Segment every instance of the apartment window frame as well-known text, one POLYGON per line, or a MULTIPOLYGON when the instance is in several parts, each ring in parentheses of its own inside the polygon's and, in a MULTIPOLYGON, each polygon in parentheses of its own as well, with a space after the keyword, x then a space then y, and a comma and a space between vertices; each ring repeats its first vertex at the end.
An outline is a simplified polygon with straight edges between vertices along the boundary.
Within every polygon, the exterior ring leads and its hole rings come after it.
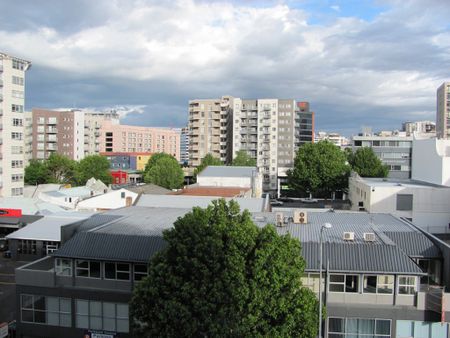
POLYGON ((140 281, 143 279, 148 276, 148 265, 146 264, 134 264, 133 267, 133 280, 136 281, 140 281), (138 271, 141 267, 145 268, 145 273, 143 268, 142 271, 138 271))
POLYGON ((26 323, 63 327, 72 327, 72 315, 71 300, 70 298, 46 296, 30 294, 20 294, 20 314, 21 322, 26 323), (24 313, 31 314, 32 320, 24 319, 24 313), (50 305, 50 301, 56 301, 57 304, 56 309, 50 305), (28 298, 29 300, 24 307, 24 299, 28 298), (57 315, 57 324, 53 322, 57 315), (36 304, 40 304, 40 308, 36 308, 36 304), (40 317, 36 318, 37 313, 40 317))
POLYGON ((81 260, 77 259, 75 262, 75 276, 78 278, 82 278, 101 279, 102 277, 101 270, 101 262, 99 261, 81 260), (93 263, 94 264, 98 264, 99 265, 98 272, 98 277, 94 276, 92 272, 93 272, 97 271, 92 268, 93 263), (87 267, 81 266, 79 265, 83 263, 87 263, 87 267), (79 273, 83 271, 87 272, 87 275, 83 275, 79 273))
POLYGON ((329 292, 338 293, 359 293, 360 285, 359 287, 360 275, 356 274, 330 274, 329 279, 329 287, 328 285, 329 292), (356 287, 356 291, 348 291, 347 282, 352 280, 350 279, 355 278, 356 278, 356 282, 353 283, 356 287), (332 290, 332 286, 342 286, 342 291, 336 290, 332 290), (340 277, 341 275, 344 279, 342 281, 336 280, 337 278, 335 277, 340 277), (334 281, 331 279, 335 279, 334 281))
POLYGON ((81 299, 75 299, 75 328, 98 330, 104 330, 114 332, 129 333, 129 305, 125 303, 104 302, 100 301, 81 299), (114 311, 113 309, 114 315, 111 311, 105 310, 109 306, 113 305, 114 311), (112 319, 114 322, 114 328, 110 325, 112 319))
POLYGON ((328 317, 327 320, 328 336, 331 338, 342 338, 352 336, 364 338, 364 337, 371 338, 392 338, 392 320, 383 318, 375 318, 341 317, 332 317, 328 317), (362 322, 373 321, 372 328, 373 328, 372 332, 360 332, 360 322, 362 322), (382 322, 386 323, 389 322, 389 333, 384 329, 386 328, 382 326, 382 322), (356 320, 356 330, 351 330, 355 327, 348 324, 350 321, 355 322, 356 320), (332 325, 332 321, 336 322, 340 321, 340 324, 336 325, 332 325))
POLYGON ((62 258, 56 258, 55 261, 55 272, 57 276, 62 276, 71 277, 73 274, 73 261, 72 259, 62 258))
POLYGON ((130 281, 131 277, 131 266, 129 263, 113 262, 104 262, 103 266, 104 268, 104 279, 107 280, 115 280, 126 281, 130 281), (107 266, 113 267, 113 269, 108 271, 107 270, 107 266), (111 271, 114 275, 114 277, 108 277, 108 275, 111 276, 111 271), (124 269, 124 265, 128 267, 128 270, 124 269), (126 274, 128 276, 125 278, 126 274))
POLYGON ((417 278, 416 276, 406 275, 399 275, 397 279, 397 294, 400 295, 409 296, 414 295, 417 291, 417 278), (406 282, 402 282, 402 279, 406 279, 406 282), (414 282, 412 283, 407 283, 412 280, 414 282), (401 291, 403 287, 405 291, 401 291))
POLYGON ((388 295, 392 295, 394 294, 395 286, 395 276, 393 275, 363 275, 363 280, 362 293, 367 294, 375 294, 388 295), (369 288, 366 285, 366 281, 368 278, 372 278, 375 277, 376 279, 375 289, 374 292, 368 291, 369 288), (390 283, 386 283, 382 281, 380 281, 382 277, 387 277, 392 278, 392 282, 390 283), (390 292, 383 292, 383 290, 390 290, 390 292))

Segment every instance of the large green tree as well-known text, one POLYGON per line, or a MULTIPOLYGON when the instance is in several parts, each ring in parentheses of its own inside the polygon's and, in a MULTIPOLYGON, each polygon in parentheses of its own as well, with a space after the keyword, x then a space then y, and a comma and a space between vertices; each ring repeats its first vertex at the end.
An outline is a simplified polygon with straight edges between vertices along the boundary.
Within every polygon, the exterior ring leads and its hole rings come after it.
POLYGON ((164 187, 168 189, 176 189, 182 187, 184 182, 184 175, 183 171, 178 162, 173 156, 163 153, 159 153, 152 156, 146 166, 144 176, 144 180, 146 183, 150 183, 158 185, 164 187))
POLYGON ((45 164, 48 168, 49 176, 47 183, 76 184, 76 172, 77 162, 68 158, 67 156, 61 155, 53 152, 45 162, 45 164))
POLYGON ((81 185, 85 185, 88 180, 93 177, 102 181, 103 183, 108 184, 112 183, 112 177, 110 171, 110 166, 109 162, 105 157, 98 155, 91 155, 87 156, 78 163, 77 170, 77 182, 81 185))
POLYGON ((256 166, 256 159, 250 157, 246 151, 244 150, 239 150, 236 154, 236 156, 233 160, 231 165, 234 166, 252 166, 252 167, 256 166))
POLYGON ((25 173, 24 180, 26 184, 31 185, 43 184, 48 182, 50 175, 48 168, 45 162, 34 159, 30 160, 28 165, 25 169, 25 173))
POLYGON ((388 166, 383 164, 381 160, 377 157, 372 148, 368 147, 363 147, 358 149, 357 149, 355 153, 351 152, 348 153, 348 161, 352 168, 352 170, 356 171, 360 176, 365 177, 387 177, 389 173, 388 166))
POLYGON ((135 337, 314 337, 318 330, 318 301, 313 292, 303 287, 301 283, 305 262, 301 255, 300 242, 287 235, 279 236, 272 224, 260 229, 254 224, 248 211, 240 212, 237 203, 218 200, 206 209, 196 208, 175 222, 174 228, 162 233, 167 246, 152 258, 149 267, 149 275, 135 287, 131 303, 132 324, 135 337))
POLYGON ((319 194, 328 195, 338 190, 346 189, 348 185, 348 178, 350 170, 345 154, 339 147, 328 141, 322 141, 315 143, 309 143, 302 145, 298 150, 294 162, 294 168, 288 171, 288 183, 292 189, 300 192, 304 192, 312 194, 319 194))
POLYGON ((212 155, 213 154, 208 153, 201 161, 200 165, 194 170, 194 180, 196 179, 197 175, 203 171, 206 167, 211 166, 222 166, 223 164, 220 160, 212 155))

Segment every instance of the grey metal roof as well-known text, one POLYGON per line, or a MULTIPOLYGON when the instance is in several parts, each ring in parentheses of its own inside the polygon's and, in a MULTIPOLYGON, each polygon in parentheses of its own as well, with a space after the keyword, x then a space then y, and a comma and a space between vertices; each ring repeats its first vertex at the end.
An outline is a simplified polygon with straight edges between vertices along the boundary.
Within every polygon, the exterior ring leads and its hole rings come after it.
POLYGON ((171 192, 171 190, 152 184, 146 184, 142 185, 124 186, 124 188, 130 191, 137 193, 145 194, 162 195, 166 194, 171 192))
MULTIPOLYGON (((136 205, 142 207, 157 207, 164 208, 168 207, 175 208, 186 208, 190 209, 193 207, 200 207, 205 208, 212 203, 213 200, 217 200, 219 197, 198 196, 180 195, 142 195, 137 202, 136 205)), ((252 212, 259 212, 263 210, 264 204, 264 198, 233 198, 240 206, 242 210, 246 209, 252 212)), ((226 198, 226 200, 230 200, 232 198, 226 198)))
MULTIPOLYGON (((279 234, 289 234, 301 241, 303 254, 307 264, 307 271, 318 271, 318 256, 320 237, 320 230, 323 224, 329 222, 334 227, 324 230, 324 263, 328 258, 331 271, 363 273, 424 274, 411 258, 420 254, 424 257, 440 257, 440 252, 426 236, 408 224, 388 214, 314 212, 308 211, 308 224, 290 224, 276 228, 279 234), (355 233, 355 241, 343 241, 343 234, 346 230, 355 233), (375 232, 375 242, 364 242, 363 235, 367 232, 375 232)), ((177 218, 192 210, 192 209, 133 207, 109 211, 101 216, 96 214, 97 221, 89 226, 82 225, 86 230, 77 234, 65 244, 54 254, 55 256, 124 261, 148 261, 154 253, 164 247, 162 232, 172 227, 177 218), (104 216, 115 216, 118 218, 110 219, 104 216), (105 217, 103 223, 100 217, 105 217)), ((252 213, 254 221, 260 228, 275 221, 276 213, 252 213)), ((293 213, 287 212, 283 216, 290 217, 293 213)), ((87 219, 86 224, 93 221, 87 219)))
POLYGON ((209 166, 203 170, 198 176, 203 177, 252 177, 254 172, 256 172, 256 167, 236 166, 209 166))

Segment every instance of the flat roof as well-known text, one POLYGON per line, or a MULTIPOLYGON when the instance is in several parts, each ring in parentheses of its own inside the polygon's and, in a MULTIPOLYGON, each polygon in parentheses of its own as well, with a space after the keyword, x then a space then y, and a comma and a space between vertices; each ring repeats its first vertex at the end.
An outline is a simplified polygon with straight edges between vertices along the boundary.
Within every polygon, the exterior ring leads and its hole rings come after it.
POLYGON ((257 170, 257 167, 237 166, 207 166, 202 172, 197 175, 200 177, 247 177, 251 178, 257 170))
POLYGON ((233 187, 218 187, 198 186, 193 187, 188 187, 185 189, 169 193, 172 195, 180 195, 197 196, 232 197, 240 196, 241 194, 251 190, 251 188, 233 187))
POLYGON ((396 186, 400 187, 421 188, 436 188, 449 189, 450 187, 445 186, 416 180, 408 179, 384 178, 370 178, 360 177, 360 181, 361 181, 371 187, 396 187, 396 186))

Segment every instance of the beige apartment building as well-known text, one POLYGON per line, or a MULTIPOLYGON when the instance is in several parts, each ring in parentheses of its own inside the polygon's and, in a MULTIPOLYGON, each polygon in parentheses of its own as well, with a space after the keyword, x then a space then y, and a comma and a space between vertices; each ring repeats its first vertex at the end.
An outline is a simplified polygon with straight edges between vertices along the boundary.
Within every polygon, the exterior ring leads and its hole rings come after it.
POLYGON ((437 90, 437 103, 436 126, 436 137, 439 139, 450 139, 450 82, 444 82, 437 90))
POLYGON ((179 161, 180 159, 180 134, 177 130, 169 128, 165 128, 145 127, 125 125, 116 124, 111 121, 105 121, 100 129, 100 152, 104 153, 111 152, 147 152, 154 153, 163 152, 172 155, 179 161))
POLYGON ((84 118, 84 155, 86 156, 100 153, 101 132, 100 130, 103 124, 107 121, 114 125, 119 125, 119 114, 113 110, 109 112, 86 112, 84 118))
POLYGON ((0 197, 20 196, 23 195, 24 179, 24 167, 25 163, 24 154, 24 116, 25 94, 25 73, 31 66, 31 62, 8 55, 4 53, 0 53, 0 197))
POLYGON ((275 191, 279 189, 279 180, 285 180, 287 170, 293 166, 293 162, 298 146, 306 142, 313 142, 314 132, 313 113, 309 111, 309 104, 303 101, 301 106, 293 99, 243 99, 225 96, 220 99, 196 100, 189 101, 189 129, 190 133, 189 148, 190 165, 197 167, 208 153, 220 159, 226 164, 230 163, 238 151, 245 150, 249 156, 256 159, 258 167, 263 175, 263 191, 275 191))

